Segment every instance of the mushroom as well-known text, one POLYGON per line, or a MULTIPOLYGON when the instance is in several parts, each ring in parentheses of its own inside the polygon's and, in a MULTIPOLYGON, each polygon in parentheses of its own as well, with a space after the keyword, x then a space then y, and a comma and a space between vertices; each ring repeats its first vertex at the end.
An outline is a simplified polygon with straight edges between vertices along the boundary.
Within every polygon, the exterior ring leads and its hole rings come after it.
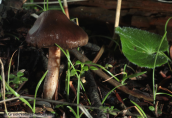
POLYGON ((40 14, 40 15, 35 22, 33 26, 29 31, 26 37, 26 41, 29 45, 34 46, 40 48, 49 48, 48 67, 48 72, 44 82, 43 93, 43 97, 46 99, 52 99, 57 88, 58 91, 58 84, 59 78, 58 80, 59 73, 60 61, 61 53, 60 49, 56 46, 54 45, 55 43, 62 47, 64 49, 71 49, 86 45, 88 41, 88 36, 83 29, 78 26, 74 23, 69 20, 62 12, 54 10, 49 10, 51 11, 46 11, 40 14))

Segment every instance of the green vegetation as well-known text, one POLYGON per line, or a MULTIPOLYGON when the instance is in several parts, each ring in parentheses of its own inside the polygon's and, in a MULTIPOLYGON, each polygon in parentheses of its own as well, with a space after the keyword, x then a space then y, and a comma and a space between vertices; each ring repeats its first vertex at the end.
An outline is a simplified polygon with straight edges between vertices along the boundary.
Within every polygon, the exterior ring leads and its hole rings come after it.
POLYGON ((168 42, 166 37, 167 31, 166 32, 168 22, 172 18, 169 18, 166 23, 165 26, 165 32, 163 37, 160 36, 156 34, 150 33, 146 31, 138 29, 136 29, 128 27, 121 28, 119 27, 116 28, 116 33, 119 34, 121 40, 122 46, 122 51, 128 60, 137 65, 141 67, 153 68, 153 86, 154 102, 155 104, 156 94, 154 78, 155 67, 161 66, 163 64, 167 63, 169 59, 168 56, 163 52, 167 51, 168 53, 169 45, 168 47, 168 42))
POLYGON ((22 82, 29 80, 25 77, 21 77, 25 74, 21 72, 17 72, 17 76, 13 74, 10 74, 10 78, 9 76, 10 79, 10 83, 15 84, 14 88, 18 88, 19 86, 19 84, 24 83, 22 82))

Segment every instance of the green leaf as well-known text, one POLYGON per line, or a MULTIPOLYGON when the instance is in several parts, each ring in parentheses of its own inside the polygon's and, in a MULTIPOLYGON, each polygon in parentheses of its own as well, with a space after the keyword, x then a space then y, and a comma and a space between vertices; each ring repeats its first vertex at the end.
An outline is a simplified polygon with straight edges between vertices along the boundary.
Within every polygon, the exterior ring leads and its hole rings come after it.
POLYGON ((90 66, 89 69, 92 70, 97 70, 99 69, 93 66, 90 66))
POLYGON ((110 109, 113 110, 114 108, 114 106, 111 106, 110 109))
POLYGON ((9 78, 12 79, 16 77, 14 74, 10 74, 9 78))
POLYGON ((25 77, 21 77, 20 80, 23 81, 27 81, 29 80, 25 77))
POLYGON ((84 71, 88 71, 88 66, 84 66, 83 69, 84 71))
POLYGON ((74 76, 76 74, 76 70, 72 69, 70 73, 70 76, 74 76))
POLYGON ((51 111, 52 114, 56 114, 56 112, 55 111, 51 111))
POLYGON ((83 64, 82 63, 82 62, 78 60, 74 63, 77 65, 83 64))
POLYGON ((120 110, 116 108, 112 110, 119 111, 120 111, 120 110))
POLYGON ((149 106, 149 110, 154 111, 155 111, 155 110, 154 106, 149 106))
POLYGON ((19 84, 19 79, 20 78, 16 77, 15 78, 13 81, 14 84, 19 84))
MULTIPOLYGON (((116 29, 116 33, 119 34, 121 40, 122 46, 122 51, 128 60, 133 63, 141 67, 153 68, 154 67, 154 63, 157 51, 161 41, 162 37, 156 34, 148 32, 143 30, 127 27, 122 27, 124 28, 118 27, 116 29)), ((159 50, 156 62, 156 67, 161 65, 167 63, 168 59, 168 57, 162 52, 168 51, 168 47, 169 48, 167 40, 165 40, 167 39, 163 40, 162 44, 159 50)))
POLYGON ((18 73, 17 71, 17 77, 20 77, 24 75, 25 74, 19 71, 18 73))
POLYGON ((83 63, 85 64, 92 64, 94 62, 90 61, 86 61, 86 62, 83 63))

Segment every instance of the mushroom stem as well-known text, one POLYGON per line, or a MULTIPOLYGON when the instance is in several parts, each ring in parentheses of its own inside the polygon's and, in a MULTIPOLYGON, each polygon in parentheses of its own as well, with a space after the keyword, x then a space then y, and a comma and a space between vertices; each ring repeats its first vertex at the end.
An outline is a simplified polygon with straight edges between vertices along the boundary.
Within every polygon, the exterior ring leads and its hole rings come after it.
POLYGON ((58 90, 58 79, 59 73, 60 61, 61 51, 60 53, 60 48, 53 46, 54 47, 50 47, 49 50, 48 68, 48 72, 44 82, 43 95, 44 98, 47 99, 52 99, 56 90, 57 88, 58 90))

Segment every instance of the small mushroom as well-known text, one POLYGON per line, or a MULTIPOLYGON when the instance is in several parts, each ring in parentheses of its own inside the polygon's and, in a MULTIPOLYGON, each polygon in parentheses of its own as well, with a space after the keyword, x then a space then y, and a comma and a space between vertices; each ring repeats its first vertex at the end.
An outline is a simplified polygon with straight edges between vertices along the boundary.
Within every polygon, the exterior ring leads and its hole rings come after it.
POLYGON ((78 26, 69 20, 62 12, 54 10, 49 10, 51 11, 46 11, 44 12, 38 17, 33 26, 29 31, 26 37, 26 42, 31 45, 40 48, 49 48, 48 68, 48 72, 44 82, 43 95, 44 99, 52 99, 57 88, 58 91, 58 84, 59 78, 58 80, 59 73, 60 61, 61 53, 60 49, 56 46, 54 45, 55 43, 62 47, 64 49, 71 49, 86 45, 88 41, 88 36, 83 29, 78 26))

